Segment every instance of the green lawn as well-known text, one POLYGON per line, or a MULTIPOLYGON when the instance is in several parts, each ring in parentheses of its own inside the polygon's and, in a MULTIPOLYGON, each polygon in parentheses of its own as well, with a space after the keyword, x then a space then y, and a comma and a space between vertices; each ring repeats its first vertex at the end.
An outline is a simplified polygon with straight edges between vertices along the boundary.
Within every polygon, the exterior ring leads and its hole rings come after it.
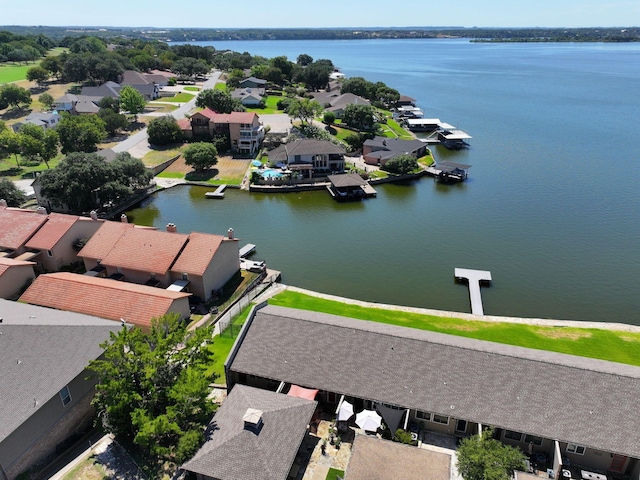
POLYGON ((181 173, 177 172, 162 172, 157 175, 157 176, 163 178, 176 178, 181 179, 185 177, 185 175, 181 173))
POLYGON ((473 321, 468 320, 373 308, 367 308, 319 298, 289 291, 285 291, 269 300, 270 304, 321 312, 353 318, 414 328, 542 350, 558 352, 640 366, 640 333, 635 333, 587 328, 561 327, 549 327, 509 323, 473 321))
POLYGON ((327 475, 325 480, 336 480, 339 475, 343 479, 344 477, 344 471, 333 468, 330 468, 327 475))
POLYGON ((227 90, 226 83, 222 82, 218 82, 220 83, 216 83, 214 87, 215 90, 221 90, 225 91, 227 90))
POLYGON ((241 312, 232 322, 232 327, 225 330, 222 334, 215 337, 212 344, 208 347, 213 354, 212 363, 206 373, 215 373, 217 376, 215 380, 216 383, 226 383, 226 378, 224 370, 224 364, 238 335, 240 328, 245 322, 253 305, 251 304, 241 312))
POLYGON ((156 100, 159 102, 174 102, 185 103, 192 99, 195 95, 188 93, 184 92, 180 92, 175 95, 176 96, 170 97, 161 97, 163 98, 156 100))
POLYGON ((168 148, 163 150, 152 150, 143 156, 142 160, 146 166, 153 166, 158 165, 168 160, 181 153, 181 150, 177 148, 168 148))
POLYGON ((200 89, 199 87, 191 86, 187 86, 182 89, 188 91, 193 91, 197 92, 201 90, 200 89))
POLYGON ((27 70, 38 64, 38 62, 30 62, 26 65, 22 64, 17 65, 15 64, 0 64, 0 84, 8 83, 27 79, 26 78, 26 74, 27 70))
MULTIPOLYGON (((12 180, 31 179, 35 178, 34 172, 47 170, 47 166, 43 161, 38 165, 31 166, 21 155, 18 156, 20 165, 20 167, 17 166, 14 155, 10 155, 9 157, 0 160, 0 177, 6 177, 12 180)), ((54 168, 64 156, 60 154, 57 157, 49 161, 49 167, 54 168)))
POLYGON ((268 96, 265 103, 265 108, 247 108, 247 111, 256 113, 261 114, 268 114, 283 113, 282 111, 277 109, 277 103, 283 98, 280 96, 268 96))

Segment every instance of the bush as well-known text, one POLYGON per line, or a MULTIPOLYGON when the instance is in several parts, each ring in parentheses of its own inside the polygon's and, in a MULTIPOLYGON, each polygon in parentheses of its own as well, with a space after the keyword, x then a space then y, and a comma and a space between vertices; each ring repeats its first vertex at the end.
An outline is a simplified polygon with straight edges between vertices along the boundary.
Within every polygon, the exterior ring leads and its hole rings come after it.
POLYGON ((328 125, 332 125, 335 121, 336 117, 334 113, 332 112, 325 112, 323 118, 323 122, 328 125))
POLYGON ((415 171, 419 168, 418 163, 416 159, 410 155, 403 154, 405 155, 400 155, 386 162, 386 164, 380 168, 390 173, 401 175, 407 174, 411 173, 415 171))
POLYGON ((393 438, 394 441, 402 443, 409 445, 417 445, 417 441, 412 439, 411 433, 399 428, 400 429, 397 429, 393 438))

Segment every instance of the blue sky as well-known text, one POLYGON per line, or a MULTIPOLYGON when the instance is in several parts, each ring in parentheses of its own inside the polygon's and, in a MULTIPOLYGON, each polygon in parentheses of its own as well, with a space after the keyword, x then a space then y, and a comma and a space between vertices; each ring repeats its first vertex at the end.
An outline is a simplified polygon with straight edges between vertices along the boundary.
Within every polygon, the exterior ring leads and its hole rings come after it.
POLYGON ((237 2, 214 0, 110 0, 106 2, 93 2, 85 0, 0 0, 0 25, 128 26, 233 28, 252 27, 327 27, 416 26, 541 27, 640 26, 640 0, 410 0, 268 0, 260 2, 237 2), (243 9, 242 4, 251 5, 243 9))

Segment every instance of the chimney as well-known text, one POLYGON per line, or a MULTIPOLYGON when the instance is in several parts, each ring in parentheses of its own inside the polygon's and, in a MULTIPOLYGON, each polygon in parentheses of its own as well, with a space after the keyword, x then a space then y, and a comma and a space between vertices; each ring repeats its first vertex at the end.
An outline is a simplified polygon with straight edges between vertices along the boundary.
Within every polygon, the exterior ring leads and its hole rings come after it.
POLYGON ((8 206, 7 201, 4 199, 0 199, 0 207, 5 208, 8 206))
POLYGON ((38 206, 36 210, 36 211, 38 214, 47 215, 47 211, 45 207, 41 206, 38 206))
POLYGON ((94 210, 93 209, 90 213, 90 218, 93 220, 98 220, 98 215, 96 211, 94 210))
POLYGON ((262 426, 262 421, 263 411, 251 408, 248 408, 245 413, 243 417, 244 425, 245 429, 251 430, 255 433, 259 433, 262 426))
POLYGON ((227 234, 229 239, 234 239, 234 233, 233 228, 229 228, 227 234))
POLYGON ((128 219, 126 214, 122 213, 120 219, 122 223, 128 223, 128 219))
POLYGON ((166 226, 166 231, 171 233, 175 233, 177 232, 177 228, 176 224, 172 223, 168 223, 166 226))

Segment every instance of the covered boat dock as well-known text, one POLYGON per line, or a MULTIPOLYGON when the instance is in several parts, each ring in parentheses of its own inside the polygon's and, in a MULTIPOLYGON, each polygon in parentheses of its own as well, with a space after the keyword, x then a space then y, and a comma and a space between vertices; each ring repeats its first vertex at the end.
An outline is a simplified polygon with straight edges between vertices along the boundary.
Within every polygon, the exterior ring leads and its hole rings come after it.
POLYGON ((363 198, 376 196, 378 194, 371 185, 359 175, 351 173, 352 174, 342 174, 330 175, 327 177, 330 183, 331 184, 326 187, 333 198, 340 201, 345 200, 358 200, 363 198))

